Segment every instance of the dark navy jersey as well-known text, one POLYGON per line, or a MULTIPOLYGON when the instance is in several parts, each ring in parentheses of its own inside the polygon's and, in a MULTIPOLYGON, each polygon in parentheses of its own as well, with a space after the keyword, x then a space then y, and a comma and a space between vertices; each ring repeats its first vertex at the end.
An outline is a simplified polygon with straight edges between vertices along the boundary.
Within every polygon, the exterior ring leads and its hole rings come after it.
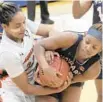
POLYGON ((93 24, 97 23, 101 21, 103 22, 102 20, 103 10, 102 6, 103 4, 103 0, 93 0, 93 5, 94 3, 93 7, 94 11, 93 12, 93 24))
POLYGON ((77 49, 80 42, 83 38, 83 36, 79 34, 78 35, 78 39, 75 44, 74 43, 71 47, 67 48, 60 49, 56 50, 60 55, 64 60, 65 58, 65 61, 67 61, 70 67, 70 69, 74 76, 79 74, 83 74, 90 66, 100 59, 99 55, 98 54, 89 59, 86 59, 83 63, 77 62, 79 61, 75 59, 77 49))

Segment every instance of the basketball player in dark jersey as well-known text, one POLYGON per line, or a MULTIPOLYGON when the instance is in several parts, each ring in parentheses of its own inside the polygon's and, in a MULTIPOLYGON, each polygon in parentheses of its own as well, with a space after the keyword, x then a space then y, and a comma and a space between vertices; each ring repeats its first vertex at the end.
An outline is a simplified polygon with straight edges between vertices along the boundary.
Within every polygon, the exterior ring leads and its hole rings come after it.
MULTIPOLYGON (((71 85, 64 91, 62 93, 46 96, 40 96, 36 97, 36 102, 48 102, 47 98, 48 100, 49 98, 49 102, 79 102, 80 93, 80 87, 82 90, 82 83, 76 83, 79 82, 86 82, 84 81, 95 79, 99 74, 101 69, 100 66, 100 56, 97 54, 101 52, 102 48, 102 24, 100 23, 96 23, 98 24, 94 24, 87 32, 85 32, 84 36, 77 33, 71 32, 60 32, 63 34, 56 35, 42 40, 38 43, 36 44, 34 48, 36 49, 35 52, 35 54, 39 64, 40 64, 42 71, 46 68, 43 66, 48 66, 49 69, 49 66, 45 60, 45 51, 50 50, 55 50, 59 53, 61 57, 65 59, 68 63, 70 67, 70 69, 73 75, 73 80, 71 81, 71 85), (74 84, 75 83, 77 84, 74 84)), ((48 59, 51 59, 53 62, 53 60, 51 56, 53 54, 50 54, 48 59)), ((54 85, 53 83, 51 84, 50 82, 50 85, 54 85)), ((45 78, 44 80, 46 81, 45 78)), ((44 74, 45 76, 45 73, 44 74)))
MULTIPOLYGON (((85 1, 82 5, 79 0, 74 0, 73 3, 73 14, 74 18, 78 19, 82 17, 91 7, 93 4, 93 24, 97 23, 98 22, 102 22, 103 24, 103 16, 102 18, 103 14, 103 8, 102 4, 103 6, 103 1, 101 0, 89 0, 85 1)), ((101 73, 100 74, 95 81, 96 88, 98 96, 97 102, 102 102, 102 70, 101 68, 101 73)), ((100 55, 102 56, 101 53, 100 55)))

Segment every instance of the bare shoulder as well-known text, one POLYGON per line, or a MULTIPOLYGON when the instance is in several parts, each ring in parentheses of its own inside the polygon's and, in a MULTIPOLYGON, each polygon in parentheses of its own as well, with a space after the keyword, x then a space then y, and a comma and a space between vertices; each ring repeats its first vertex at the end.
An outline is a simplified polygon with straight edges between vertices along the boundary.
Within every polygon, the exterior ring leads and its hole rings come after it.
POLYGON ((61 48, 63 47, 65 47, 63 48, 68 47, 72 45, 76 42, 78 38, 78 34, 77 33, 69 32, 60 32, 60 33, 54 36, 48 38, 50 42, 52 40, 54 42, 58 44, 61 48))
POLYGON ((50 51, 50 49, 53 50, 60 48, 66 48, 71 46, 76 42, 78 38, 78 34, 69 32, 60 32, 60 33, 54 36, 51 36, 40 41, 39 43, 43 46, 45 46, 45 48, 49 48, 50 51))
MULTIPOLYGON (((69 43, 71 47, 77 41, 79 36, 77 33, 74 33, 74 32, 65 32, 65 33, 63 32, 64 34, 61 35, 62 40, 64 40, 65 41, 65 43, 69 43), (65 40, 64 39, 65 39, 65 40)), ((66 44, 65 45, 66 45, 66 44)))
POLYGON ((58 34, 59 36, 64 38, 67 39, 71 39, 74 40, 72 39, 77 40, 78 38, 78 34, 74 32, 60 32, 60 34, 58 34))

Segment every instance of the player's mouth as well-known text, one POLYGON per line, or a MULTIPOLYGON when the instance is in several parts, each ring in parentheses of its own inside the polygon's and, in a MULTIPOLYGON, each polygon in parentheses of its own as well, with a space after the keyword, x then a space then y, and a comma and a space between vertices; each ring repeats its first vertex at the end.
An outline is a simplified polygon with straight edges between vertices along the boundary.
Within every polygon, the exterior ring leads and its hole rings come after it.
POLYGON ((24 35, 24 32, 18 34, 23 35, 24 35))

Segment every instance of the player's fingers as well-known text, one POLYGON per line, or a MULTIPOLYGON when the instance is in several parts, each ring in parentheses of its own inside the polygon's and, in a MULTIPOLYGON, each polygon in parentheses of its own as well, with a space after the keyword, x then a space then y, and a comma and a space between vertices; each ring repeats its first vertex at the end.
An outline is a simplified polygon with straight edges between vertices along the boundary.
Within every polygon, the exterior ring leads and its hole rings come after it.
POLYGON ((72 72, 68 72, 68 77, 72 79, 73 77, 73 76, 72 72))
POLYGON ((66 80, 59 88, 58 86, 58 90, 62 91, 68 87, 68 82, 66 80))
POLYGON ((66 81, 69 86, 71 83, 71 78, 67 76, 67 80, 66 81))
MULTIPOLYGON (((47 82, 48 83, 47 79, 45 82, 45 78, 40 78, 39 82, 44 86, 46 86, 47 82)), ((42 76, 41 75, 41 77, 42 77, 42 76)))
POLYGON ((35 81, 40 84, 40 85, 45 86, 41 81, 40 78, 37 77, 35 81))
POLYGON ((52 82, 48 83, 48 86, 52 88, 55 88, 57 86, 55 82, 54 81, 50 81, 52 82))
POLYGON ((53 63, 54 57, 54 52, 51 52, 51 60, 53 63))
POLYGON ((56 72, 56 76, 60 78, 62 77, 62 74, 60 72, 56 72))
POLYGON ((45 85, 49 85, 47 84, 52 83, 49 77, 45 77, 44 75, 40 75, 40 78, 41 82, 45 85))
POLYGON ((58 52, 54 52, 54 55, 58 57, 60 57, 59 53, 58 52))
POLYGON ((36 82, 43 86, 45 85, 41 82, 40 77, 39 68, 37 68, 36 72, 34 74, 34 78, 36 82))
POLYGON ((47 52, 45 56, 46 59, 48 63, 51 63, 53 55, 51 52, 47 52))

